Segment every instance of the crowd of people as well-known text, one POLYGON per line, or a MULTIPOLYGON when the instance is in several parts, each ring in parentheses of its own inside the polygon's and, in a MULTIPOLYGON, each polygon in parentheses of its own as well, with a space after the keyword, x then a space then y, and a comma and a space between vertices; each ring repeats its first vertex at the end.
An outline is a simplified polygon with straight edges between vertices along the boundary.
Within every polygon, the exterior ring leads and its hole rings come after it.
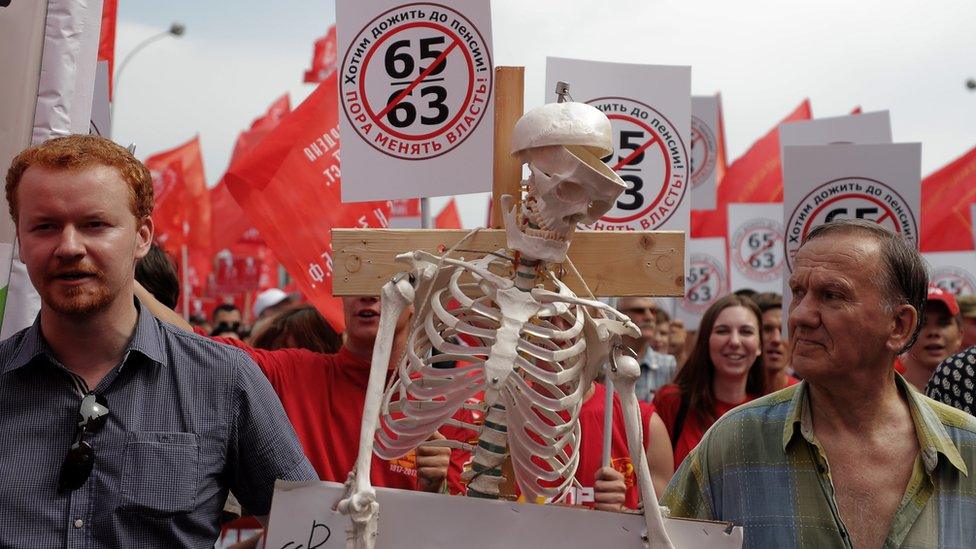
MULTIPOLYGON (((224 509, 241 508, 261 524, 267 519, 275 479, 345 481, 355 462, 367 382, 381 313, 378 297, 344 297, 345 334, 339 334, 312 307, 277 289, 258 298, 255 325, 246 326, 234 305, 219 306, 210 318, 193 326, 174 311, 180 284, 170 260, 152 245, 151 182, 147 169, 123 148, 99 137, 69 136, 32 147, 13 159, 5 189, 20 240, 21 254, 42 301, 36 324, 0 344, 0 433, 0 546, 157 546, 208 546, 219 534, 224 509)), ((656 492, 673 516, 728 521, 744 527, 746 546, 965 547, 976 541, 976 474, 976 421, 973 417, 976 374, 976 296, 959 297, 929 285, 924 261, 904 240, 870 222, 841 221, 814 228, 796 254, 789 312, 778 294, 742 291, 718 298, 703 315, 697 330, 689 331, 654 298, 621 297, 614 304, 640 328, 640 337, 624 339, 640 363, 638 387, 646 451, 656 492)), ((613 511, 640 507, 619 399, 615 398, 610 467, 602 464, 605 387, 594 381, 582 402, 578 485, 563 503, 613 511)), ((447 494, 464 494, 462 475, 471 457, 458 450, 426 444, 391 462, 373 456, 372 485, 447 494)), ((412 310, 398 318, 389 369, 404 352, 412 310)), ((456 436, 446 427, 431 439, 456 436)))

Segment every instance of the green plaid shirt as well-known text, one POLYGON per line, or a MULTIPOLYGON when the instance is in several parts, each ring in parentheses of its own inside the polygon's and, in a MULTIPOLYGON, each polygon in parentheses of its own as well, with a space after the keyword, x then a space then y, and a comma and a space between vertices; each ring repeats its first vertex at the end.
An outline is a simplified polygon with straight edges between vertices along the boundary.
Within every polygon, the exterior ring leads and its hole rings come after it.
MULTIPOLYGON (((745 547, 851 547, 849 536, 838 514, 825 453, 814 436, 806 382, 795 385, 732 410, 715 423, 677 471, 660 503, 670 508, 671 516, 728 521, 744 527, 745 547)), ((976 463, 976 418, 921 395, 896 373, 897 382, 907 396, 921 449, 901 504, 895 514, 884 547, 976 548, 976 477, 968 472, 976 463)))

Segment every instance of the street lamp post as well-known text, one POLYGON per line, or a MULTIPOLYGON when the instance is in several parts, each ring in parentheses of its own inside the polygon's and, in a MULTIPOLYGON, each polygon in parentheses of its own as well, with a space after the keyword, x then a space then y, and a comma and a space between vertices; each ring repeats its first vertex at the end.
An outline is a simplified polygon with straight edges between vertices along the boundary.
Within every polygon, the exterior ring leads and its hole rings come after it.
POLYGON ((138 44, 124 57, 115 73, 113 85, 113 100, 111 105, 110 114, 114 124, 114 109, 117 102, 117 92, 119 88, 120 78, 124 69, 134 56, 150 44, 170 36, 179 37, 185 33, 186 28, 184 24, 174 21, 168 29, 144 40, 138 44))

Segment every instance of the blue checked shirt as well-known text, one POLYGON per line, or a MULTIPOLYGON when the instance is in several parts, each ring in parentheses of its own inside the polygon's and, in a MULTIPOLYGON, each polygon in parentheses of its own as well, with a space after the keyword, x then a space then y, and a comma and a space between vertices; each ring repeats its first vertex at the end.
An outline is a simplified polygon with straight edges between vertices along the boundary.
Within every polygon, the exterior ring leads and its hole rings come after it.
MULTIPOLYGON (((744 527, 744 548, 831 547, 851 547, 849 534, 836 510, 830 471, 823 449, 814 435, 806 381, 733 409, 717 421, 682 464, 671 481, 661 503, 669 507, 672 516, 728 521, 744 527)), ((976 418, 920 394, 896 373, 897 384, 906 395, 914 422, 920 450, 904 497, 893 518, 884 548, 973 548, 976 541, 976 418)))
POLYGON ((648 345, 644 354, 639 358, 641 372, 635 386, 635 392, 638 399, 647 402, 651 402, 657 390, 673 381, 677 368, 676 358, 672 355, 656 352, 648 345))
POLYGON ((94 448, 95 464, 89 479, 77 491, 59 492, 57 474, 75 435, 84 381, 57 362, 41 334, 39 321, 0 344, 0 548, 73 548, 212 547, 219 532, 219 516, 230 488, 248 511, 256 515, 268 514, 275 479, 306 480, 317 479, 269 382, 245 353, 177 329, 154 318, 137 301, 138 321, 122 361, 93 390, 106 398, 110 414, 103 429, 85 438, 94 448))

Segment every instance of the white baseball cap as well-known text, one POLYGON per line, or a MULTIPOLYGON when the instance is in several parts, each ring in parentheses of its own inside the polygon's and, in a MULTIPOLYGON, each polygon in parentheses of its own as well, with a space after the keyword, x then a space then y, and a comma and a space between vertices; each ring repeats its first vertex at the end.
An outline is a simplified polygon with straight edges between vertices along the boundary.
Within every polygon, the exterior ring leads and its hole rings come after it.
POLYGON ((259 293, 254 303, 252 311, 255 317, 259 317, 266 309, 277 305, 290 298, 290 296, 282 290, 278 288, 270 288, 259 293))

